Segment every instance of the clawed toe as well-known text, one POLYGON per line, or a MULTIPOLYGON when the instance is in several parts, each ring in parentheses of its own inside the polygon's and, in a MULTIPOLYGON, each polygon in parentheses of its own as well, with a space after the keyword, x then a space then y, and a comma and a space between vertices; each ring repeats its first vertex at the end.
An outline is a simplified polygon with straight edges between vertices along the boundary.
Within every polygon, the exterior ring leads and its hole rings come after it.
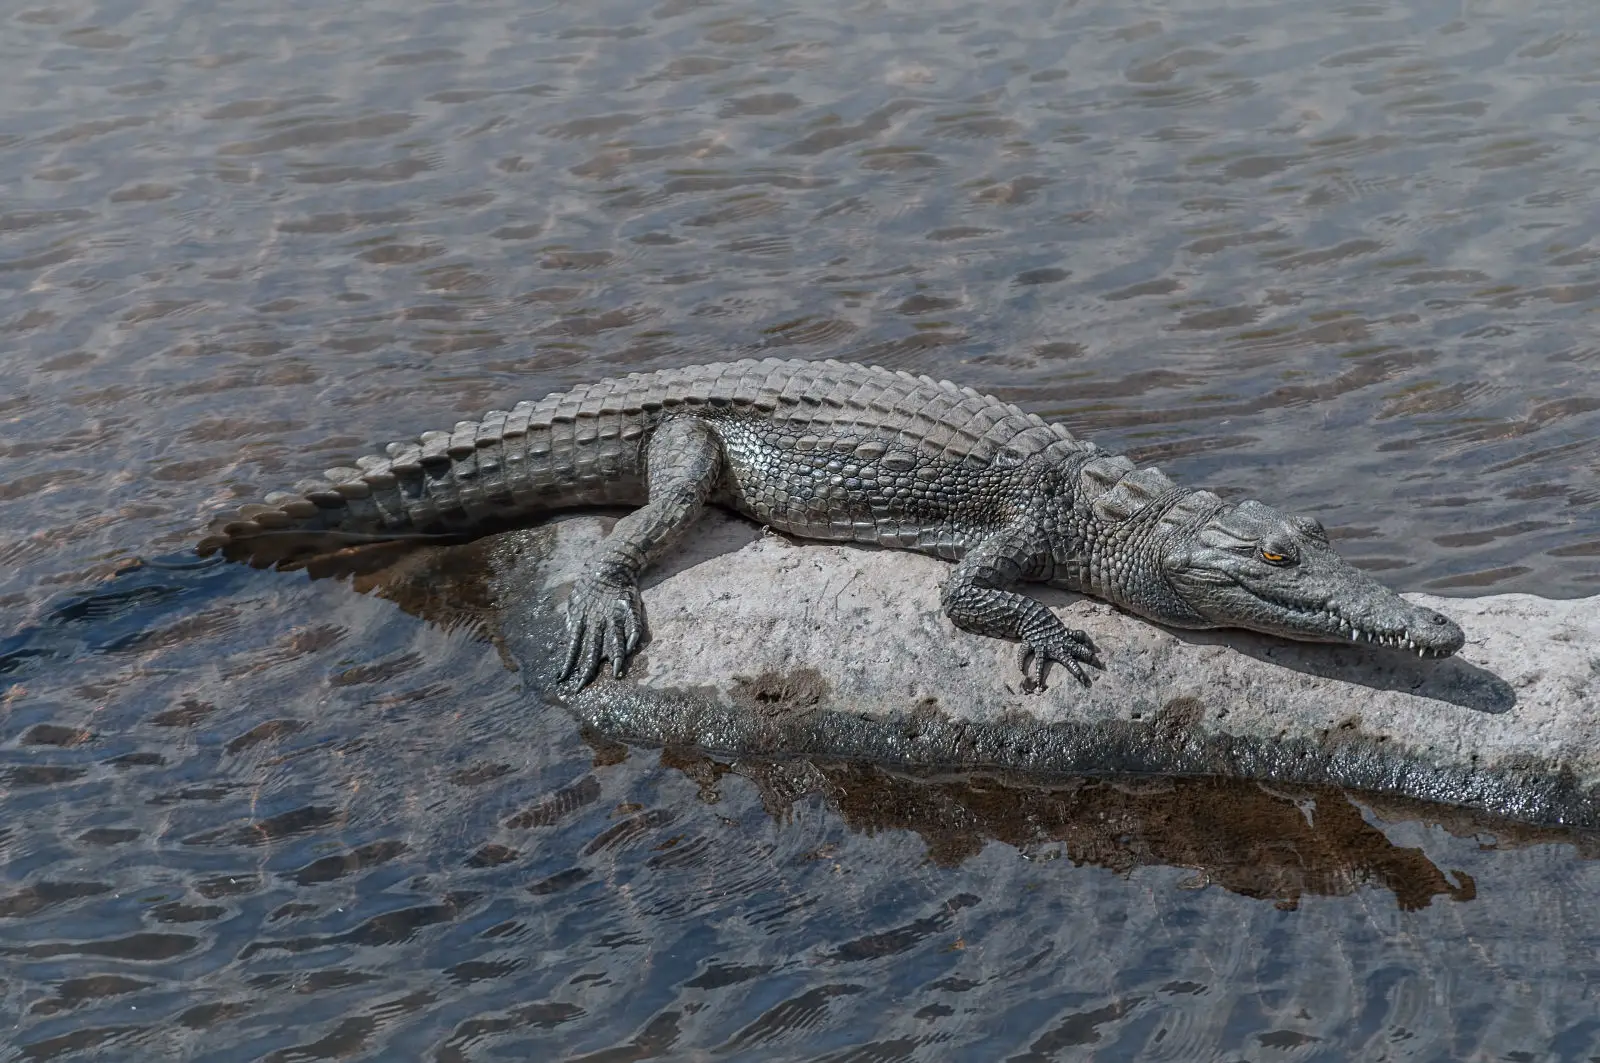
POLYGON ((1055 637, 1022 643, 1019 655, 1019 665, 1023 673, 1023 690, 1026 694, 1046 690, 1044 679, 1050 661, 1058 662, 1085 688, 1091 686, 1091 680, 1083 665, 1103 670, 1104 666, 1092 642, 1084 632, 1063 628, 1055 637))
POLYGON ((612 675, 620 679, 624 673, 628 657, 639 647, 644 631, 643 610, 636 587, 601 581, 585 581, 574 588, 567 610, 568 647, 565 661, 558 678, 563 683, 571 681, 574 691, 583 689, 598 676, 602 660, 610 660, 612 675))

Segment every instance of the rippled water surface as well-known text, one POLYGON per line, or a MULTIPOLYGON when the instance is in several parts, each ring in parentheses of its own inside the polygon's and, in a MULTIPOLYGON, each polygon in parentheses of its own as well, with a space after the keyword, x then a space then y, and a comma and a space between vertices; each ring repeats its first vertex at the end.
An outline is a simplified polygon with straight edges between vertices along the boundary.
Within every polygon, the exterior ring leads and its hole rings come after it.
POLYGON ((1600 19, 1591 0, 1329 3, 724 2, 100 4, 11 5, 0 22, 0 759, 0 1059, 852 1060, 1584 1060, 1600 1056, 1600 886, 1591 840, 1345 797, 1203 783, 914 779, 843 765, 729 763, 620 747, 525 699, 483 631, 481 572, 472 549, 409 556, 387 574, 335 581, 181 561, 206 515, 396 438, 602 374, 758 353, 863 359, 953 378, 1005 396, 1189 482, 1317 513, 1358 561, 1405 589, 1582 595, 1600 592, 1600 19))

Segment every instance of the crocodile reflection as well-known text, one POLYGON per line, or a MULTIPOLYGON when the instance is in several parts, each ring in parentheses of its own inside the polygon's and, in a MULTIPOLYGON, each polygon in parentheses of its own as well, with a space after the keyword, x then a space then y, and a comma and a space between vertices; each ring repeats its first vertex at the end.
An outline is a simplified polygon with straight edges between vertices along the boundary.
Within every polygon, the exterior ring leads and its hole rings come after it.
POLYGON ((1437 897, 1466 902, 1477 895, 1471 876, 1438 868, 1421 849, 1396 845, 1366 819, 1351 798, 1338 790, 1271 791, 1254 784, 1215 778, 1077 778, 1042 782, 974 774, 920 777, 865 764, 800 761, 723 763, 699 753, 667 749, 661 762, 688 775, 712 798, 723 775, 736 774, 754 782, 770 815, 784 819, 795 801, 812 794, 821 795, 851 829, 869 833, 907 829, 923 838, 930 862, 953 868, 996 840, 1037 858, 1055 856, 1124 874, 1145 866, 1169 866, 1194 870, 1193 885, 1213 885, 1292 910, 1305 895, 1346 896, 1366 886, 1389 890, 1402 910, 1424 909, 1437 897))

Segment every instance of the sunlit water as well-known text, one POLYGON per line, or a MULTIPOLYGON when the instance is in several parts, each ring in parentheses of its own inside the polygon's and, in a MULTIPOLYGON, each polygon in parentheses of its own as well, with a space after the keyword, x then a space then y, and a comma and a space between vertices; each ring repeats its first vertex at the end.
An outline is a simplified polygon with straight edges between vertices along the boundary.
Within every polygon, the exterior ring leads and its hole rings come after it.
POLYGON ((181 561, 205 516, 387 441, 601 374, 759 353, 868 360, 954 378, 1019 402, 1190 483, 1316 513, 1350 555, 1403 589, 1581 595, 1600 592, 1600 20, 1589 1, 1316 4, 565 3, 190 4, 14 6, 0 27, 0 681, 0 1008, 8 1059, 528 1060, 1585 1060, 1600 1055, 1600 889, 1591 840, 1345 797, 1200 783, 907 779, 856 766, 717 763, 684 751, 627 750, 526 699, 483 631, 482 576, 473 550, 414 558, 383 579, 326 580, 181 561))

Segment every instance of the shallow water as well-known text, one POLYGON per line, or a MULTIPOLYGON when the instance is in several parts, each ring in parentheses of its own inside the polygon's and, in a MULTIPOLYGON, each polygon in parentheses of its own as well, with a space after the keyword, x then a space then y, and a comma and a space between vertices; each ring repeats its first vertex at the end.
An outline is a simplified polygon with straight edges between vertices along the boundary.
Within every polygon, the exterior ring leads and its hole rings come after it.
POLYGON ((733 1059, 1586 1059, 1600 1054, 1594 842, 1344 798, 1202 784, 913 780, 840 765, 721 765, 687 754, 621 749, 526 700, 476 625, 484 611, 472 550, 408 559, 381 581, 172 566, 209 512, 339 463, 363 448, 604 373, 759 353, 864 359, 954 378, 1024 404, 1191 483, 1317 513, 1350 555, 1404 589, 1584 595, 1600 588, 1600 209, 1600 40, 1589 2, 1150 4, 705 3, 218 5, 154 3, 61 4, 10 13, 0 36, 0 457, 0 773, 0 1005, 12 1058, 733 1059))

